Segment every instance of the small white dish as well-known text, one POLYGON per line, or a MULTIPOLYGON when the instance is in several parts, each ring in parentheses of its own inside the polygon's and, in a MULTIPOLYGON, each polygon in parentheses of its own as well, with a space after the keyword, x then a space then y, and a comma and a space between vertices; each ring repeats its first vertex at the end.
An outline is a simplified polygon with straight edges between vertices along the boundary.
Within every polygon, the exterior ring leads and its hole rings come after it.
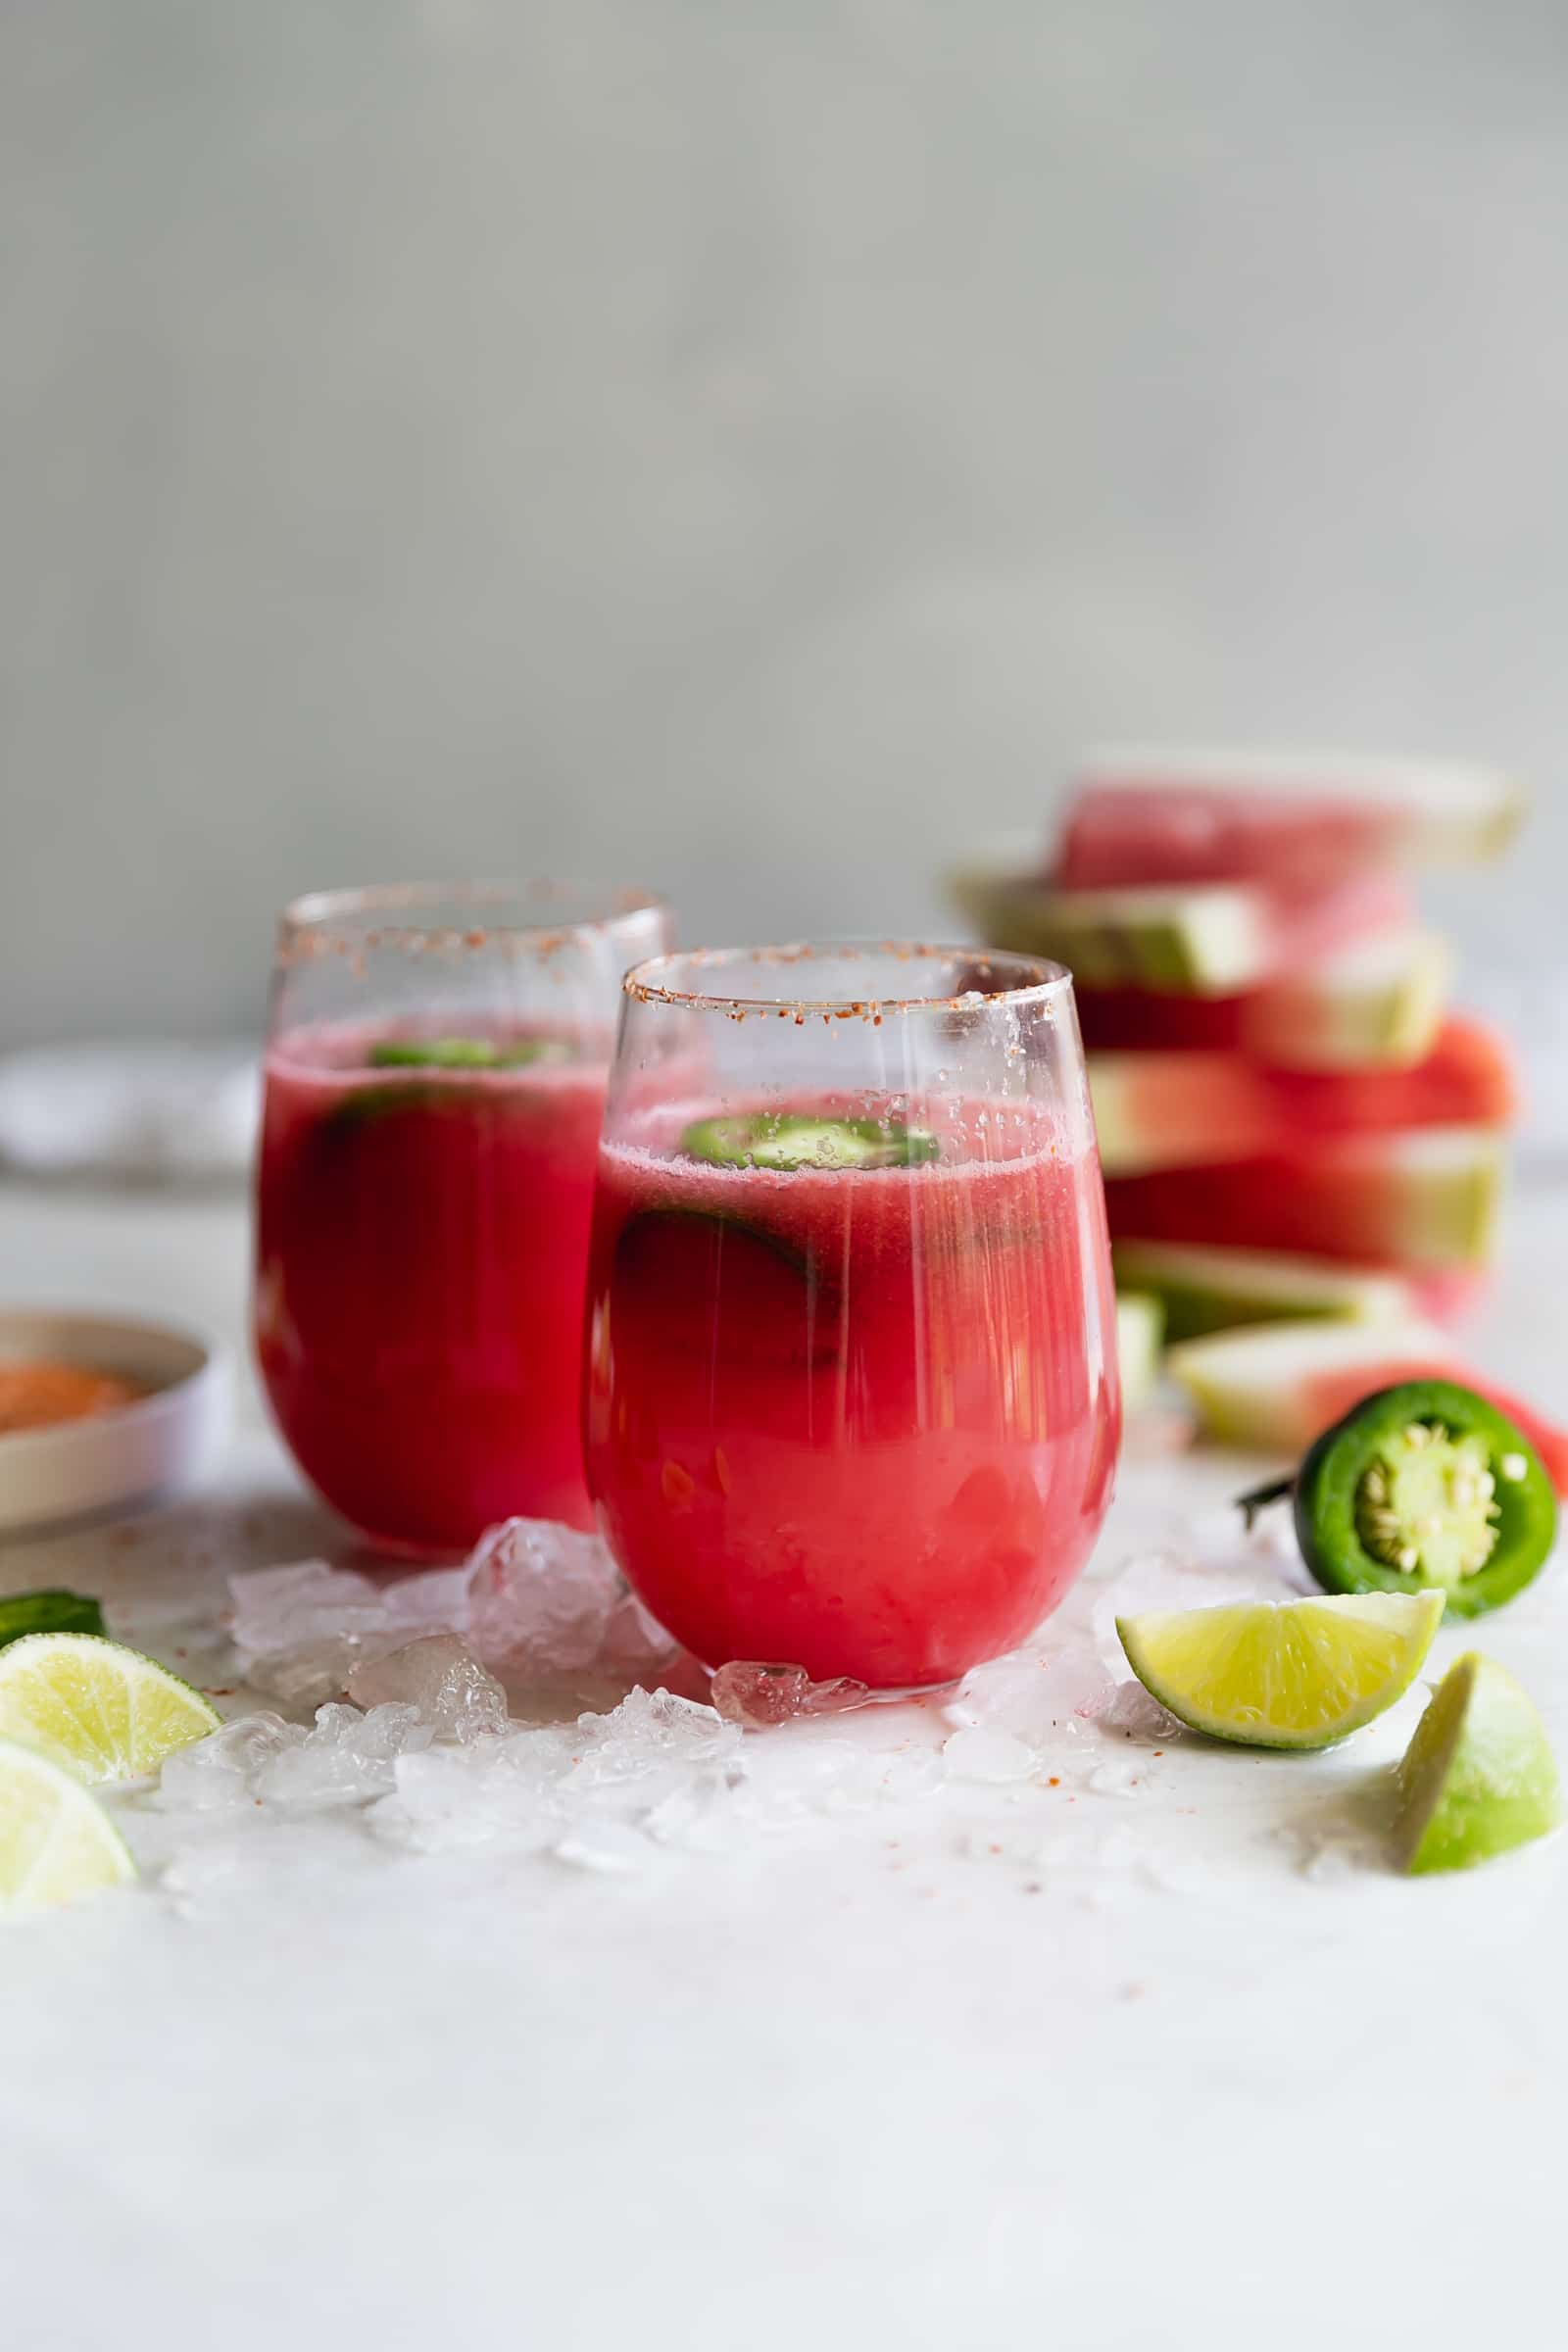
POLYGON ((123 1406, 43 1428, 0 1434, 0 1536, 134 1504, 193 1481, 211 1458, 227 1425, 230 1376, 224 1355, 187 1331, 125 1319, 20 1308, 0 1310, 0 1359, 48 1358, 125 1378, 150 1392, 123 1406))

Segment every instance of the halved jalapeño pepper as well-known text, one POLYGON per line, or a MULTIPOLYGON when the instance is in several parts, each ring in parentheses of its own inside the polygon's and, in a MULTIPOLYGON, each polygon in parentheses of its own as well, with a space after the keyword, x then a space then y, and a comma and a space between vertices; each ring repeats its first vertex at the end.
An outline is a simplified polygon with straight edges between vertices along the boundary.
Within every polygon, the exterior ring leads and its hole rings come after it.
POLYGON ((680 1147, 687 1155, 717 1164, 748 1165, 786 1170, 801 1168, 873 1168, 913 1165, 939 1158, 940 1149, 936 1136, 892 1119, 849 1119, 781 1112, 723 1115, 697 1121, 684 1131, 680 1147))
POLYGON ((1399 1384, 1367 1396, 1317 1440, 1304 1457, 1295 1483, 1294 1523, 1303 1558, 1318 1584, 1335 1592, 1442 1591, 1452 1617, 1478 1616, 1511 1598, 1535 1578, 1553 1547, 1558 1521, 1557 1495, 1539 1456, 1519 1428, 1491 1402, 1456 1383, 1432 1379, 1399 1384))
POLYGON ((452 1036, 426 1039, 384 1039, 372 1044, 366 1058, 371 1067, 429 1067, 447 1069, 514 1069, 544 1061, 570 1059, 572 1050, 564 1040, 548 1038, 525 1039, 505 1045, 486 1039, 452 1036))

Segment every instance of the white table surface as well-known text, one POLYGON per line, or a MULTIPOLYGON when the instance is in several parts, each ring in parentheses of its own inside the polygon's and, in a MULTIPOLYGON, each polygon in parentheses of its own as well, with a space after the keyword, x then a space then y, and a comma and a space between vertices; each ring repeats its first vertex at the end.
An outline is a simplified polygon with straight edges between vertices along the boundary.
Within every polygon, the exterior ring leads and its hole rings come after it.
MULTIPOLYGON (((0 2315, 17 2352, 214 2344, 744 2345, 1193 2347, 1550 2340, 1560 2297, 1562 2098, 1568 2091, 1568 1896, 1561 1840, 1456 1880, 1408 1883, 1373 1867, 1310 1877, 1286 1834, 1352 1801, 1384 1757, 1370 1734, 1332 1759, 1271 1759, 1174 1747, 1117 1809, 1119 1861, 1095 1873, 1052 1867, 1053 1789, 967 1788, 744 1855, 675 1855, 652 1876, 593 1876, 547 1857, 411 1856, 329 1825, 279 1832, 258 1877, 180 1908, 155 1882, 0 1934, 0 2315), (1038 1828, 1043 1864, 1008 1859, 1038 1828)), ((222 1480, 209 1494, 130 1523, 0 1547, 0 1589, 63 1582, 97 1591, 141 1639, 220 1606, 223 1571, 331 1548, 340 1539, 295 1483, 247 1385, 222 1480)), ((240 1348, 246 1270, 241 1204, 0 1187, 0 1298, 148 1310, 197 1321, 240 1348)), ((1549 1197, 1517 1203, 1506 1275, 1476 1350, 1546 1405, 1568 1414, 1568 1234, 1549 1197)), ((1234 1463, 1141 1464, 1128 1476, 1096 1568, 1235 1485, 1234 1463)), ((1537 1594, 1480 1636, 1529 1682, 1568 1757, 1568 1609, 1537 1594)))

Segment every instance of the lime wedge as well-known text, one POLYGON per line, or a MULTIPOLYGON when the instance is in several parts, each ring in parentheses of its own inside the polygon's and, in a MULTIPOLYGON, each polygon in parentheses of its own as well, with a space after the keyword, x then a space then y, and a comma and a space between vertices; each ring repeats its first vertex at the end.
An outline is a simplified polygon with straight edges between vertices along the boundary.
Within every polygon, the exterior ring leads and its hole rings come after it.
POLYGON ((1557 1771, 1542 1721, 1527 1694, 1502 1667, 1477 1653, 1467 1653, 1452 1666, 1433 1695, 1399 1766, 1400 1806, 1394 1830, 1400 1861, 1413 1874, 1470 1867, 1544 1835, 1558 1826, 1561 1816, 1557 1771))
POLYGON ((0 1916, 46 1909, 136 1877, 135 1864, 106 1814, 77 1779, 45 1756, 10 1740, 0 1739, 0 1916))
POLYGON ((90 1634, 32 1634, 0 1649, 0 1738, 21 1740, 85 1783, 137 1778, 155 1771, 167 1755, 218 1729, 221 1718, 200 1694, 147 1657, 90 1634))
POLYGON ((1409 1687, 1424 1660, 1443 1612, 1444 1595, 1435 1592, 1406 1596, 1387 1594, 1233 1605, 1116 1619, 1118 1634, 1134 1671, 1147 1690, 1179 1721, 1215 1739, 1250 1745, 1294 1749, 1322 1748, 1361 1728, 1389 1708, 1409 1687))

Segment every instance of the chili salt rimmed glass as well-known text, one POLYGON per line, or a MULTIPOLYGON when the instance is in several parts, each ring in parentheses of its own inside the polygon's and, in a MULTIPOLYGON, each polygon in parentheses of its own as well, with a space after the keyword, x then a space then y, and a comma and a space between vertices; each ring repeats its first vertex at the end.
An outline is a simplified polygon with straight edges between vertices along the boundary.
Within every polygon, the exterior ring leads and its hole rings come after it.
POLYGON ((849 1675, 880 1690, 939 1687, 1019 1642, 1055 1605, 1084 1564, 1109 1500, 1121 1420, 1103 1196, 1069 975, 1028 956, 898 943, 706 951, 662 956, 628 973, 599 1161, 585 1338, 584 1423, 589 1485, 615 1559, 643 1601, 710 1669, 733 1658, 797 1663, 817 1679, 849 1675))
POLYGON ((274 964, 257 1201, 256 1350, 271 1408, 296 1462, 319 1492, 380 1548, 435 1556, 466 1548, 488 1524, 515 1512, 592 1526, 580 1453, 578 1365, 593 1176, 620 983, 627 965, 669 944, 666 911, 652 896, 548 882, 393 885, 311 894, 283 911, 274 964))

